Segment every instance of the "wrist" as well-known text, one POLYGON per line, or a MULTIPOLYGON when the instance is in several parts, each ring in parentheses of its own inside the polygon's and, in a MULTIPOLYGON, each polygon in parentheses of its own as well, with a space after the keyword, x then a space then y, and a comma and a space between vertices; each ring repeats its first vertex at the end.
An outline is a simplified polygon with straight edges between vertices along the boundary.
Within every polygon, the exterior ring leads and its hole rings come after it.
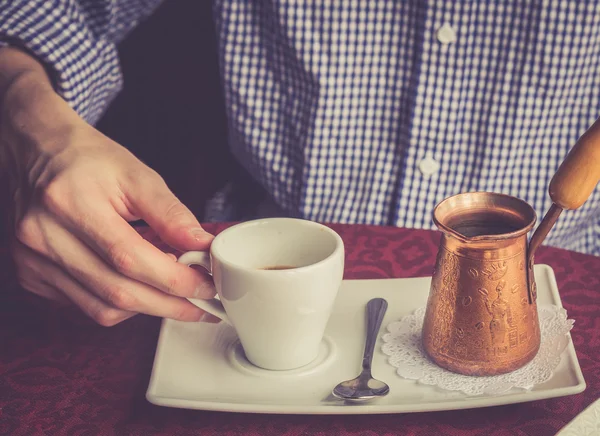
POLYGON ((48 147, 57 142, 52 140, 72 130, 82 120, 54 90, 46 72, 39 62, 27 54, 11 48, 0 48, 0 121, 3 132, 4 139, 13 144, 21 144, 26 142, 28 146, 41 146, 48 147))
POLYGON ((2 46, 0 49, 0 102, 2 102, 8 94, 17 91, 20 93, 26 91, 25 84, 31 85, 35 84, 37 90, 44 89, 48 91, 52 91, 52 85, 47 73, 41 63, 32 56, 17 48, 9 46, 7 47, 2 46))

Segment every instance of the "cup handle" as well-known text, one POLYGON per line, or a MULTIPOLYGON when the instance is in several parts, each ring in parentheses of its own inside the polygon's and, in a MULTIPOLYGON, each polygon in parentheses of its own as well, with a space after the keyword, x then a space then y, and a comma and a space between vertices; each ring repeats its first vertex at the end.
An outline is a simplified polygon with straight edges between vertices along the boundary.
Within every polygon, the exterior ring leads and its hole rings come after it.
MULTIPOLYGON (((211 276, 212 274, 210 256, 208 252, 198 251, 191 251, 185 253, 178 258, 177 262, 187 266, 196 265, 203 267, 211 276)), ((206 312, 211 314, 230 324, 232 324, 225 312, 222 302, 215 298, 206 300, 202 299, 196 299, 188 298, 189 301, 206 312)))

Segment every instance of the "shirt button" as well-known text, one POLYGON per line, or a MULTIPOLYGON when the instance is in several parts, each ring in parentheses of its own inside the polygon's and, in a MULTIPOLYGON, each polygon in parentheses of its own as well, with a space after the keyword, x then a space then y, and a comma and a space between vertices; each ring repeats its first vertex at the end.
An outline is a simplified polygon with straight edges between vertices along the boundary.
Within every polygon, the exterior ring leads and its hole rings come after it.
POLYGON ((435 173, 439 170, 440 166, 440 165, 436 160, 431 157, 425 157, 424 159, 419 162, 419 169, 422 174, 427 176, 431 175, 435 173))
POLYGON ((457 36, 455 31, 449 24, 445 24, 437 30, 437 38, 440 43, 445 44, 449 44, 453 43, 457 40, 457 36))

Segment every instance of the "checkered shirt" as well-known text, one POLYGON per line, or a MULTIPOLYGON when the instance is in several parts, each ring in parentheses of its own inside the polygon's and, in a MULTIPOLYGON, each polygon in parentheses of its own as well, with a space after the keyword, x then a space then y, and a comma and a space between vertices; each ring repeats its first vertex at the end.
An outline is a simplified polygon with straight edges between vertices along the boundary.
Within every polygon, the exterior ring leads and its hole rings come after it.
MULTIPOLYGON (((600 114, 600 2, 567 0, 524 1, 520 0, 493 1, 291 0, 218 0, 213 4, 228 117, 230 145, 235 156, 286 214, 324 222, 366 223, 431 229, 433 208, 441 199, 465 191, 492 191, 514 195, 532 204, 540 218, 552 203, 547 194, 547 184, 572 145, 600 114)), ((156 0, 0 0, 0 34, 5 42, 24 45, 52 69, 57 91, 90 123, 94 123, 123 84, 115 44, 160 3, 156 0)), ((564 213, 546 241, 552 245, 600 255, 600 189, 578 210, 564 213)))

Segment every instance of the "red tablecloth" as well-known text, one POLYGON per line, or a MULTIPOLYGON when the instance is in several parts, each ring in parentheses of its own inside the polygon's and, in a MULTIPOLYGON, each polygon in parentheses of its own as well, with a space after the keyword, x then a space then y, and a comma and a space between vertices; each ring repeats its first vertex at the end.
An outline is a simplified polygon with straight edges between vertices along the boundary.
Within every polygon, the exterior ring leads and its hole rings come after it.
MULTIPOLYGON (((160 323, 160 319, 139 315, 111 329, 97 326, 73 310, 60 309, 7 285, 10 267, 3 263, 0 278, 0 435, 72 435, 113 434, 148 435, 152 434, 287 435, 399 435, 552 435, 600 395, 600 262, 600 258, 544 247, 535 261, 552 265, 556 275, 563 303, 571 318, 576 320, 572 336, 587 385, 584 394, 520 404, 470 410, 390 415, 302 416, 235 414, 173 409, 154 406, 145 399, 160 323)), ((346 279, 430 276, 440 235, 433 232, 380 227, 335 225, 347 247, 346 279)), ((145 228, 141 233, 155 242, 155 236, 145 228)), ((209 231, 218 232, 225 226, 208 225, 209 231)))

